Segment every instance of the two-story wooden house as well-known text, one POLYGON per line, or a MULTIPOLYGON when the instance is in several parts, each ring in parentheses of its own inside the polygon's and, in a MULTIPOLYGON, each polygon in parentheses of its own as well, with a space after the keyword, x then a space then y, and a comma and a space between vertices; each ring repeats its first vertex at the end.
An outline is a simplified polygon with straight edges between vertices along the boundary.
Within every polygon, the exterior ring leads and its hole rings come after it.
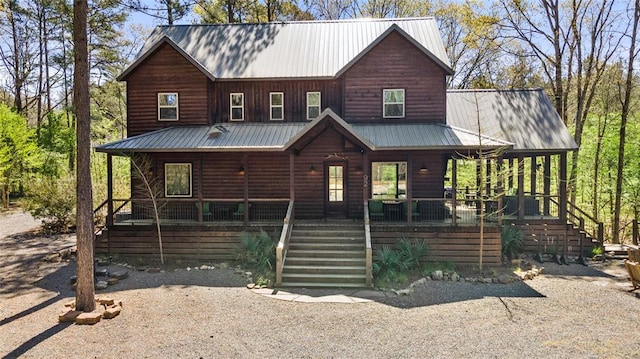
MULTIPOLYGON (((433 18, 244 24, 164 26, 155 29, 133 63, 119 77, 127 83, 128 138, 96 148, 112 156, 145 156, 153 161, 149 176, 162 184, 163 253, 167 256, 191 256, 210 260, 231 259, 241 231, 264 229, 280 242, 278 249, 278 283, 304 286, 312 282, 360 285, 371 282, 371 249, 402 237, 427 239, 433 259, 467 263, 477 263, 482 247, 483 263, 500 264, 500 213, 504 207, 515 224, 534 223, 530 228, 556 228, 553 232, 533 233, 556 243, 566 234, 566 154, 577 146, 542 90, 504 91, 446 91, 446 78, 453 73, 433 18), (497 157, 478 161, 478 173, 489 173, 470 190, 457 188, 457 162, 494 151, 497 157), (481 241, 478 228, 479 218, 486 210, 492 214, 481 241)), ((98 250, 122 254, 157 255, 159 250, 145 193, 132 189, 132 198, 114 199, 109 185, 107 228, 99 238, 98 250)), ((577 239, 571 237, 567 249, 576 253, 577 239)))

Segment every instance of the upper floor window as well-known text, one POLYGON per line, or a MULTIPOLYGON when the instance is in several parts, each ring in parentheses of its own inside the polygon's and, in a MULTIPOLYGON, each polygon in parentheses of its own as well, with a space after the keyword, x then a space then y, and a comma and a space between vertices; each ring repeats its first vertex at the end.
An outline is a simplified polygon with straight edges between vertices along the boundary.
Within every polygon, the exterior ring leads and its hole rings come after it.
POLYGON ((270 92, 270 120, 284 120, 284 93, 280 92, 270 92))
POLYGON ((178 93, 158 93, 158 121, 178 121, 178 93))
POLYGON ((165 197, 192 197, 192 167, 191 163, 165 163, 165 197))
POLYGON ((404 89, 383 89, 383 118, 403 118, 405 115, 404 110, 405 100, 405 96, 404 89))
POLYGON ((321 92, 307 92, 307 119, 311 120, 315 118, 320 115, 321 109, 321 92))
POLYGON ((244 121, 244 93, 230 93, 230 121, 244 121))

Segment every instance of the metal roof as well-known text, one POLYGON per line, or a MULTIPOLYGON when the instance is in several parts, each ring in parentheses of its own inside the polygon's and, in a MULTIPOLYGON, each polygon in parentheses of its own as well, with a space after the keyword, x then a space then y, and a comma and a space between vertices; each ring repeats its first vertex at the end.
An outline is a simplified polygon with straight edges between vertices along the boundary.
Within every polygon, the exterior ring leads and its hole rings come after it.
MULTIPOLYGON (((470 149, 479 147, 479 140, 478 135, 466 130, 449 126, 444 124, 434 123, 400 123, 396 124, 356 124, 352 125, 353 129, 362 136, 369 139, 376 150, 422 150, 427 149, 431 150, 442 149, 470 149)), ((510 147, 513 145, 507 141, 492 138, 488 136, 482 136, 482 145, 488 147, 510 147)))
POLYGON ((539 89, 531 90, 448 90, 447 95, 447 124, 478 133, 478 118, 480 118, 480 132, 484 135, 510 142, 514 144, 513 149, 509 152, 576 150, 578 146, 543 90, 539 89))
POLYGON ((396 31, 415 45, 449 73, 453 73, 434 18, 429 18, 340 20, 332 21, 311 21, 253 24, 181 25, 156 27, 134 61, 118 78, 123 79, 139 64, 163 43, 168 43, 181 53, 210 78, 221 79, 319 78, 336 78, 390 33, 396 31))
POLYGON ((217 152, 232 151, 265 151, 282 150, 284 144, 305 127, 306 123, 227 123, 211 126, 174 126, 136 136, 96 147, 99 152, 117 153, 138 152, 202 152, 213 151, 217 152))

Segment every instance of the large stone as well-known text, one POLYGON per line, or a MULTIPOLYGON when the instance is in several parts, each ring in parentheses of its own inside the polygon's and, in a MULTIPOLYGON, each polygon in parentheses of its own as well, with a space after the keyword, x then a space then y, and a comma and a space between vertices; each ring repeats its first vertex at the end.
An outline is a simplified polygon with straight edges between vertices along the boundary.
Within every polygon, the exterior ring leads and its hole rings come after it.
POLYGON ((497 279, 500 284, 509 284, 514 282, 514 278, 512 275, 506 274, 501 274, 497 279))
POLYGON ((160 273, 160 268, 150 268, 145 271, 148 273, 160 273))
POLYGON ((115 301, 113 298, 110 298, 106 297, 104 298, 100 298, 96 299, 97 303, 101 305, 105 305, 109 306, 110 305, 114 305, 115 301))
POLYGON ((102 290, 107 288, 108 287, 108 283, 105 281, 98 281, 95 285, 95 289, 98 290, 102 290))
POLYGON ((437 270, 433 272, 432 271, 431 278, 434 280, 443 280, 444 276, 443 272, 441 270, 437 270))
POLYGON ((417 280, 412 283, 411 283, 410 287, 415 288, 413 287, 420 286, 425 286, 427 281, 427 279, 426 278, 422 278, 417 280))
POLYGON ((127 271, 115 271, 117 272, 110 273, 109 276, 111 278, 123 279, 129 276, 127 271))
POLYGON ((103 315, 102 311, 92 311, 94 312, 83 313, 79 314, 75 319, 75 323, 79 325, 92 325, 97 323, 102 319, 103 315))
POLYGON ((120 314, 121 310, 122 310, 121 306, 117 305, 107 307, 103 314, 103 318, 108 319, 110 319, 115 317, 120 314))
POLYGON ((456 281, 456 282, 460 280, 460 276, 459 274, 454 272, 454 273, 451 274, 451 281, 456 281))
POLYGON ((83 313, 80 311, 70 310, 66 310, 58 316, 58 321, 61 323, 75 322, 76 318, 83 313))
POLYGON ((117 278, 108 278, 107 281, 108 285, 110 285, 111 286, 116 284, 119 283, 119 279, 117 278))
POLYGON ((97 276, 108 276, 108 269, 106 268, 97 268, 96 270, 95 268, 94 274, 97 276))
POLYGON ((399 296, 404 295, 410 295, 414 292, 414 288, 412 287, 411 287, 404 289, 400 290, 396 290, 398 291, 392 289, 392 292, 399 296))

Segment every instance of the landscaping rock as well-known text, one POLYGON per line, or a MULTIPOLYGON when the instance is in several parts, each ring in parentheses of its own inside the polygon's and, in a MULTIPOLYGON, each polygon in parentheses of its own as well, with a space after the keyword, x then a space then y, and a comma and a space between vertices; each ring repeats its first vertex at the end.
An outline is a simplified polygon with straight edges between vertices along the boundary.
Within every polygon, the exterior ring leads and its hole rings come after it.
POLYGON ((160 273, 161 269, 159 268, 150 268, 145 271, 148 273, 160 273))
POLYGON ((392 289, 392 292, 397 295, 399 296, 402 295, 410 295, 414 292, 414 288, 412 287, 411 287, 404 289, 400 290, 396 290, 398 291, 392 289))
POLYGON ((102 311, 93 311, 95 312, 83 313, 79 314, 75 319, 75 323, 79 325, 92 325, 97 323, 102 319, 103 315, 102 311))
POLYGON ((115 271, 117 272, 110 273, 109 276, 110 278, 123 279, 129 276, 127 271, 115 271))
POLYGON ((115 300, 112 298, 104 297, 106 298, 102 298, 96 299, 96 302, 101 305, 106 305, 108 306, 113 305, 115 304, 115 300))
POLYGON ((515 278, 512 276, 508 274, 501 274, 497 279, 500 284, 510 284, 514 282, 515 278))
POLYGON ((210 267, 206 265, 202 265, 200 268, 200 270, 208 270, 209 268, 210 267))
POLYGON ((444 276, 442 271, 440 270, 436 270, 431 274, 431 278, 434 280, 443 280, 444 276))
POLYGON ((119 279, 117 278, 108 278, 107 281, 108 285, 110 285, 111 286, 119 283, 119 279))
POLYGON ((58 317, 58 322, 63 323, 75 322, 76 318, 82 313, 81 311, 69 310, 62 312, 58 317))
POLYGON ((75 275, 71 277, 70 278, 70 284, 72 284, 72 285, 76 283, 77 281, 77 276, 75 275))
POLYGON ((451 274, 451 281, 455 281, 456 282, 460 280, 460 278, 459 274, 454 272, 454 273, 451 274))
POLYGON ((105 311, 103 313, 103 318, 107 319, 111 319, 115 317, 120 314, 121 310, 122 310, 121 306, 117 305, 113 305, 105 309, 105 311))
POLYGON ((95 289, 98 290, 102 290, 107 288, 108 286, 108 282, 104 281, 98 281, 95 285, 95 289))
POLYGON ((249 283, 245 286, 249 289, 254 289, 256 285, 254 284, 256 283, 249 283))
POLYGON ((220 263, 219 266, 221 269, 228 269, 229 265, 228 263, 224 262, 222 263, 220 263))
POLYGON ((422 278, 413 282, 410 286, 411 288, 415 288, 417 286, 425 286, 427 281, 427 279, 426 278, 422 278))
POLYGON ((94 271, 94 274, 97 276, 108 276, 108 269, 106 268, 99 268, 94 271))

